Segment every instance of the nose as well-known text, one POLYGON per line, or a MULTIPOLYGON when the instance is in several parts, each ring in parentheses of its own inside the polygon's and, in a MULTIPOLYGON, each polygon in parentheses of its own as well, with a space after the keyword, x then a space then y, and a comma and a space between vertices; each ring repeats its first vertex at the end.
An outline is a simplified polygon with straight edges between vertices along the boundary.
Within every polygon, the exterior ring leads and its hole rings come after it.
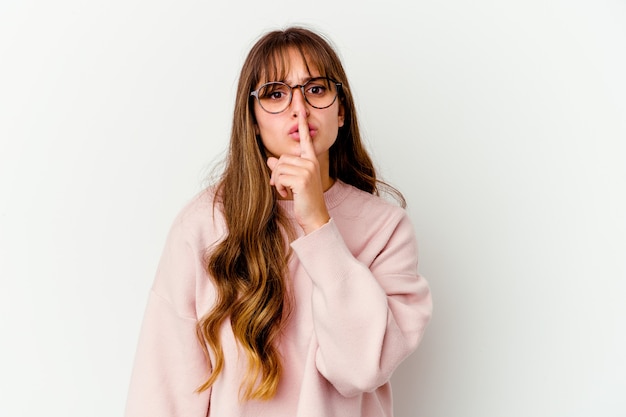
POLYGON ((292 98, 291 105, 292 115, 297 117, 299 113, 303 113, 307 116, 309 115, 309 111, 308 104, 306 101, 301 88, 299 86, 292 89, 292 98))

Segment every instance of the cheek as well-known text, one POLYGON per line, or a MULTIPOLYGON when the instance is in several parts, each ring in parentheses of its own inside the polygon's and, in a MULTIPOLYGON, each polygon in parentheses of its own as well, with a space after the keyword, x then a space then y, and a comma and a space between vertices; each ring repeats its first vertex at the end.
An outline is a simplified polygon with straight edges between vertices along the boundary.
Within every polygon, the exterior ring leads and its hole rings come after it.
POLYGON ((275 115, 270 114, 261 109, 256 102, 253 110, 254 114, 254 126, 255 134, 264 136, 272 134, 273 126, 276 124, 275 115))
POLYGON ((275 132, 271 123, 266 123, 268 122, 262 120, 257 122, 255 126, 255 134, 260 137, 262 142, 266 147, 271 144, 274 140, 275 132))
POLYGON ((267 121, 262 119, 257 119, 257 121, 255 125, 255 135, 260 136, 264 143, 269 137, 273 136, 272 135, 272 127, 271 123, 267 123, 267 121))
POLYGON ((272 125, 268 126, 261 123, 258 127, 259 134, 257 134, 260 138, 260 143, 264 150, 267 156, 275 156, 280 155, 286 151, 285 146, 286 144, 278 138, 276 133, 272 129, 272 125))

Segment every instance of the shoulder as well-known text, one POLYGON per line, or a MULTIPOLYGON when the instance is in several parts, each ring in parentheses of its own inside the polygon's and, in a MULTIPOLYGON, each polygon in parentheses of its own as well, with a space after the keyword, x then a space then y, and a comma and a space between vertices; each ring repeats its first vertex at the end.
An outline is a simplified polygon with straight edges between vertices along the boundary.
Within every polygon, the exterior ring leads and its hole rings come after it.
POLYGON ((224 225, 223 218, 219 204, 215 204, 215 193, 214 188, 210 187, 201 191, 188 201, 186 203, 179 212, 172 224, 170 234, 177 234, 182 236, 191 243, 199 244, 204 246, 217 239, 224 233, 224 225))
POLYGON ((379 196, 371 194, 344 183, 338 183, 341 201, 329 210, 330 214, 349 247, 357 253, 365 244, 373 250, 381 250, 393 236, 403 235, 407 239, 414 239, 414 228, 405 209, 398 205, 379 196), (373 246, 381 246, 377 249, 373 246))
POLYGON ((224 237, 226 230, 219 205, 214 203, 214 193, 212 189, 205 189, 189 200, 182 208, 171 224, 166 240, 160 264, 166 265, 168 269, 190 268, 194 265, 193 269, 204 270, 204 261, 207 251, 224 237))
POLYGON ((341 195, 341 202, 336 206, 338 215, 352 218, 369 219, 386 219, 389 221, 397 221, 407 216, 406 210, 394 201, 389 200, 380 196, 369 193, 353 186, 342 182, 338 182, 341 195))
POLYGON ((406 254, 407 261, 416 262, 416 251, 417 243, 413 225, 405 209, 391 201, 381 197, 361 190, 349 185, 343 184, 341 188, 342 201, 330 211, 333 221, 346 244, 354 256, 366 265, 372 265, 375 259, 379 259, 380 254, 385 252, 406 254))

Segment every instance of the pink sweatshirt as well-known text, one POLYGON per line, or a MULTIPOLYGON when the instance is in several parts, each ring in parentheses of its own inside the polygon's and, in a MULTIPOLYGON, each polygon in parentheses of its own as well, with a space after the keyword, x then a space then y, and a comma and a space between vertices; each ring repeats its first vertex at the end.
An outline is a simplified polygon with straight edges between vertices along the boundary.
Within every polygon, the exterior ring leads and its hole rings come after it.
MULTIPOLYGON (((138 345, 126 409, 126 417, 392 417, 392 398, 389 380, 394 369, 417 347, 431 315, 432 305, 428 284, 417 272, 417 247, 413 229, 405 211, 379 198, 338 181, 324 195, 331 221, 310 235, 300 235, 291 245, 294 251, 289 266, 295 300, 291 316, 280 341, 284 370, 276 396, 268 401, 239 401, 239 389, 246 369, 245 354, 238 349, 228 319, 222 329, 221 337, 226 366, 210 390, 200 393, 194 392, 210 373, 195 333, 196 321, 209 310, 215 298, 215 289, 202 261, 205 250, 224 236, 225 226, 221 213, 212 211, 212 194, 208 191, 201 193, 182 210, 171 228, 149 297, 138 345)), ((293 201, 280 201, 288 213, 293 213, 293 201)))

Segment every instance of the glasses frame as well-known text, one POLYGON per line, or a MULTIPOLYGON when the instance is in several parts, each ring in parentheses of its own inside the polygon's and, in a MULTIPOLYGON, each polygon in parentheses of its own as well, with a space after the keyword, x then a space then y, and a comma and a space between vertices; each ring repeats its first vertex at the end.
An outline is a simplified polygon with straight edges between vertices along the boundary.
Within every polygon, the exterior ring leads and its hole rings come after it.
POLYGON ((292 86, 280 81, 275 81, 266 83, 250 93, 250 96, 255 97, 260 107, 266 112, 272 114, 278 114, 283 112, 288 109, 292 101, 293 95, 293 91, 296 87, 300 89, 307 104, 317 109, 324 109, 333 105, 339 95, 339 93, 343 86, 342 83, 328 77, 316 77, 310 79, 303 84, 297 84, 292 86), (270 84, 280 84, 289 88, 289 98, 284 109, 273 112, 265 109, 261 103, 261 100, 259 96, 259 91, 270 84), (326 80, 336 85, 336 91, 335 96, 331 102, 331 103, 326 106, 320 107, 313 105, 307 98, 305 91, 305 86, 312 82, 321 80, 326 80))

